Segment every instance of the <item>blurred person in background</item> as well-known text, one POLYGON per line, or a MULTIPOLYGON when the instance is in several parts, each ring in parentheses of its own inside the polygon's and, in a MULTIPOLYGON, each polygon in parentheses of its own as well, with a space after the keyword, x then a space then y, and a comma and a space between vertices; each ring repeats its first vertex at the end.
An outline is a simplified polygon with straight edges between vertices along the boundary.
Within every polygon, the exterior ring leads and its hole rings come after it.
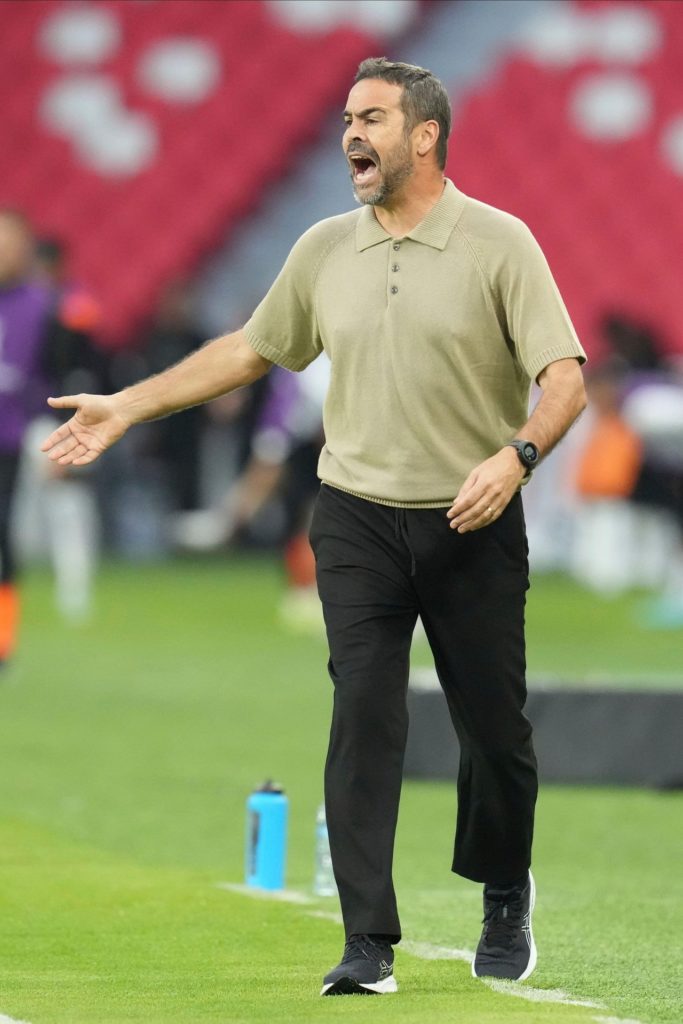
POLYGON ((640 624, 653 629, 683 629, 683 373, 672 366, 664 373, 636 376, 631 380, 623 402, 623 418, 639 436, 643 446, 643 469, 635 487, 633 496, 640 509, 655 510, 662 532, 662 525, 671 525, 674 529, 664 533, 671 538, 664 552, 663 570, 658 581, 660 592, 658 596, 644 603, 640 610, 640 624))
POLYGON ((47 391, 43 361, 54 308, 54 296, 51 288, 33 278, 34 237, 27 219, 18 211, 3 208, 0 212, 0 666, 7 664, 15 651, 19 618, 19 601, 16 583, 16 555, 11 533, 11 513, 17 484, 22 444, 31 420, 41 408, 47 391))
POLYGON ((576 462, 574 483, 579 499, 576 515, 572 570, 581 582, 606 595, 617 593, 638 583, 640 558, 637 517, 634 513, 632 499, 643 461, 642 442, 636 431, 628 425, 621 412, 627 372, 622 361, 611 359, 588 374, 586 381, 589 404, 589 419, 583 444, 576 462))
POLYGON ((329 382, 329 360, 324 356, 296 375, 276 366, 267 379, 267 387, 251 436, 249 457, 243 469, 218 507, 175 517, 174 536, 179 546, 194 550, 207 550, 239 541, 263 509, 275 498, 279 498, 284 520, 280 535, 283 541, 287 588, 281 606, 282 619, 293 628, 318 629, 323 622, 315 582, 315 563, 308 536, 313 501, 319 487, 317 464, 323 441, 323 405, 329 382))
POLYGON ((449 99, 441 83, 427 70, 378 58, 361 63, 344 114, 343 149, 360 209, 321 221, 297 240, 279 277, 244 328, 209 344, 177 366, 114 396, 76 395, 50 400, 52 407, 76 410, 69 422, 44 441, 43 448, 59 464, 88 465, 136 424, 218 396, 266 375, 274 363, 299 372, 326 350, 332 365, 319 474, 323 481, 310 530, 330 649, 329 670, 336 690, 325 783, 327 822, 346 935, 343 959, 324 979, 322 995, 396 991, 393 945, 402 937, 391 873, 407 727, 406 697, 412 632, 421 616, 461 744, 454 872, 484 885, 484 926, 473 963, 474 975, 525 980, 537 964, 531 924, 535 889, 530 870, 537 778, 530 724, 522 711, 526 700, 524 610, 529 580, 520 485, 541 458, 557 444, 586 405, 580 364, 585 357, 541 251, 527 227, 514 217, 465 196, 443 175, 451 117, 449 99), (530 417, 527 403, 534 378, 543 392, 530 417))
POLYGON ((611 355, 590 385, 596 394, 597 424, 604 442, 608 428, 613 442, 612 458, 593 461, 593 436, 588 439, 585 462, 592 468, 577 479, 580 491, 590 484, 594 488, 613 488, 622 471, 620 500, 610 506, 603 502, 599 530, 586 540, 591 563, 586 581, 593 582, 602 574, 602 585, 614 591, 629 586, 644 586, 660 591, 658 596, 644 603, 640 612, 640 624, 653 628, 683 628, 683 372, 665 353, 660 339, 648 325, 616 312, 607 313, 601 327, 611 355), (621 435, 621 445, 616 443, 616 431, 621 435))
MULTIPOLYGON (((27 431, 24 448, 26 470, 36 485, 48 554, 54 573, 56 605, 62 616, 73 623, 83 621, 91 612, 93 585, 97 565, 100 522, 96 492, 91 473, 78 475, 67 467, 45 466, 44 460, 36 459, 37 439, 56 426, 54 413, 51 417, 43 413, 34 419, 27 431)), ((70 275, 67 246, 58 239, 45 237, 37 239, 35 265, 37 276, 48 286, 52 299, 52 311, 41 355, 42 371, 51 388, 79 391, 108 388, 108 358, 96 341, 101 314, 97 299, 86 286, 70 275)))
MULTIPOLYGON (((169 496, 172 510, 186 511, 199 508, 200 444, 206 414, 201 407, 195 407, 153 425, 148 438, 148 454, 157 457, 163 465, 164 486, 169 496)), ((140 352, 143 362, 143 374, 155 374, 186 357, 203 343, 204 339, 195 325, 192 310, 192 297, 189 282, 177 280, 169 283, 164 289, 158 303, 150 331, 142 342, 140 352)))

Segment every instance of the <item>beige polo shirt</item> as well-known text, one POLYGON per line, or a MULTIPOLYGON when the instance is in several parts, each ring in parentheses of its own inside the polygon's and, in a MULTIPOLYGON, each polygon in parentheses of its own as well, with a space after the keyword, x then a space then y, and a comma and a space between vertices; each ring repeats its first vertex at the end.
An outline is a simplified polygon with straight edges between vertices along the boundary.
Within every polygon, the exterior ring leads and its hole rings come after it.
POLYGON ((424 219, 403 238, 393 238, 382 228, 370 206, 318 222, 297 241, 277 279, 244 328, 249 344, 264 357, 290 370, 301 371, 324 350, 331 358, 331 380, 324 410, 325 445, 319 460, 319 476, 325 483, 391 506, 448 507, 472 468, 498 450, 527 422, 530 384, 550 362, 567 357, 586 359, 542 252, 528 228, 519 219, 465 196, 447 179, 442 196, 424 219))

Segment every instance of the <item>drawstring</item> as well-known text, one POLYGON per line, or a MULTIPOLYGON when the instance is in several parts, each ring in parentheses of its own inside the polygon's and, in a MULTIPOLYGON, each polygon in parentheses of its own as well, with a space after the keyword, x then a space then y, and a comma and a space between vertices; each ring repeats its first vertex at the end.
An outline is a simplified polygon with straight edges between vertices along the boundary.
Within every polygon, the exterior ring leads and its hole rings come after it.
POLYGON ((411 560, 411 577, 416 576, 416 559, 410 541, 407 528, 407 518, 405 509, 396 507, 395 510, 395 538, 403 540, 410 554, 411 560))

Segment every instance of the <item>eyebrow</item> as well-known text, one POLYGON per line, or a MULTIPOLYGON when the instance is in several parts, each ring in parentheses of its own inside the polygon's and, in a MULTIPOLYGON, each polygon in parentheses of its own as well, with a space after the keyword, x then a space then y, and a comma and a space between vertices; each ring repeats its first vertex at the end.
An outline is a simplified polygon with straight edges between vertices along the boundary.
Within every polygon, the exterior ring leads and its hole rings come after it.
MULTIPOLYGON (((358 118, 364 118, 374 113, 379 113, 383 114, 386 113, 386 108, 379 107, 375 106, 375 107, 366 108, 358 112, 358 118)), ((343 119, 350 118, 353 116, 352 111, 345 110, 343 113, 343 119)))

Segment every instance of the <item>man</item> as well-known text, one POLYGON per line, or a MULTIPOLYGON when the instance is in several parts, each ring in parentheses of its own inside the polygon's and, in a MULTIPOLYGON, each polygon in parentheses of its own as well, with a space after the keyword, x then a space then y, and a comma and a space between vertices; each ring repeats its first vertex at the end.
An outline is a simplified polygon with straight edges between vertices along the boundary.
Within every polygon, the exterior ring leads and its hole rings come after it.
POLYGON ((11 510, 16 487, 22 442, 31 419, 43 404, 47 388, 42 375, 42 364, 54 299, 50 290, 32 279, 33 237, 31 229, 23 214, 11 209, 1 209, 0 214, 0 668, 7 665, 15 651, 19 616, 19 601, 16 583, 16 560, 11 537, 11 510))
POLYGON ((58 462, 86 465, 134 424, 219 395, 265 374, 273 362, 299 372, 324 349, 333 362, 319 474, 323 482, 311 531, 330 649, 329 669, 336 693, 325 781, 328 826, 347 939, 342 963, 325 977, 322 994, 395 992, 392 946, 401 938, 392 880, 392 855, 407 726, 406 701, 410 641, 417 616, 421 615, 462 748, 454 871, 484 884, 485 925, 473 967, 474 974, 521 979, 532 973, 536 956, 529 922, 535 894, 529 868, 537 778, 529 725, 525 717, 524 603, 528 580, 520 485, 536 462, 557 443, 586 404, 579 362, 585 358, 540 250, 522 222, 464 196, 443 176, 451 110, 442 84, 426 70, 380 58, 361 63, 344 114, 343 144, 360 210, 317 223, 297 242, 271 290, 242 330, 213 342, 178 366, 112 397, 80 395, 51 401, 55 407, 77 409, 73 418, 43 445, 58 462), (527 420, 527 403, 534 377, 543 395, 527 420))

